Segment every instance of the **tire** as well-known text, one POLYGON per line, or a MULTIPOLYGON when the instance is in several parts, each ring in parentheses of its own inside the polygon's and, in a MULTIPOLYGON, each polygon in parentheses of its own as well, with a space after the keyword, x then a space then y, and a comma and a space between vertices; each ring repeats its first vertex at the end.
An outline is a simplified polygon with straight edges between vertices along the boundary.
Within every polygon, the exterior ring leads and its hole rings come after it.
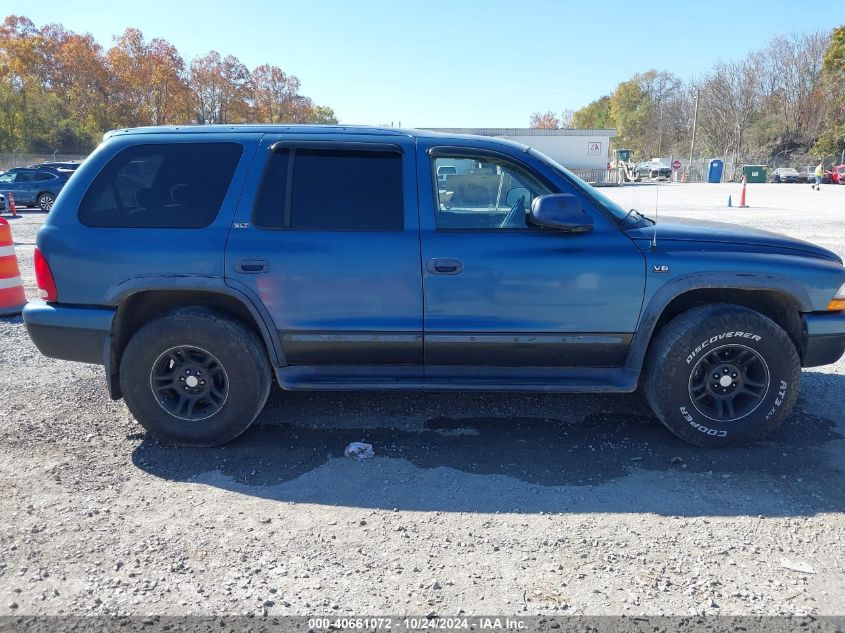
POLYGON ((52 208, 55 201, 55 196, 51 193, 45 192, 38 195, 36 202, 38 207, 43 211, 49 212, 52 208))
POLYGON ((799 356, 794 343, 784 330, 767 317, 750 309, 728 304, 714 304, 709 306, 694 308, 676 317, 661 330, 650 346, 643 372, 644 394, 654 413, 671 432, 689 443, 704 447, 713 447, 750 442, 761 438, 778 427, 793 409, 799 392, 801 369, 799 356))
POLYGON ((262 410, 270 391, 271 373, 264 344, 255 333, 238 322, 201 307, 179 309, 152 320, 139 329, 129 342, 120 361, 120 386, 130 412, 146 430, 168 443, 192 446, 214 446, 233 440, 247 429, 262 410))

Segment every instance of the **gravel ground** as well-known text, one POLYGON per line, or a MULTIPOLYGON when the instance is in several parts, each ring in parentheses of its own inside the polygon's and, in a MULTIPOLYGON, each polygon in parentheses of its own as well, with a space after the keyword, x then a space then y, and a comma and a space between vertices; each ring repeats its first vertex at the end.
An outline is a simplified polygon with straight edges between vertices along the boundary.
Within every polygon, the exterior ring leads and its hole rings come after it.
MULTIPOLYGON (((123 405, 107 399, 101 368, 46 359, 31 345, 19 318, 0 319, 0 543, 0 614, 459 614, 811 614, 845 614, 845 363, 805 371, 798 408, 780 431, 754 446, 713 451, 690 448, 662 429, 639 396, 558 396, 479 394, 273 394, 257 426, 232 445, 215 449, 175 449, 148 438, 123 405), (373 443, 377 457, 360 463, 343 458, 344 446, 355 439, 373 443)), ((751 185, 748 210, 725 208, 728 194, 738 199, 737 185, 661 185, 659 213, 723 219, 783 232, 818 242, 845 256, 845 187, 824 187, 820 193, 798 185, 751 185)), ((31 248, 43 214, 25 211, 11 223, 29 297, 35 298, 31 248)), ((612 198, 653 215, 656 187, 647 185, 603 190, 612 198)))

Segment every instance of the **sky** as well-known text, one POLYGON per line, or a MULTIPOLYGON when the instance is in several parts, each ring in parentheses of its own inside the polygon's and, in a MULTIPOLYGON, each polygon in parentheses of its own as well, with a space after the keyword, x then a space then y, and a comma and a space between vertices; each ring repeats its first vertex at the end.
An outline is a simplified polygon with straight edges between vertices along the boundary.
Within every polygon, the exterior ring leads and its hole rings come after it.
POLYGON ((618 83, 651 68, 671 71, 685 79, 706 71, 716 60, 733 60, 765 45, 774 36, 833 28, 845 20, 845 11, 835 20, 829 4, 818 2, 815 9, 793 0, 664 0, 660 2, 540 0, 262 0, 144 0, 140 2, 121 0, 0 0, 1 15, 24 14, 37 24, 60 23, 70 30, 91 34, 106 48, 126 27, 138 27, 147 38, 162 37, 176 45, 185 60, 212 50, 235 55, 250 68, 265 63, 276 65, 300 78, 302 93, 334 109, 342 124, 392 124, 407 127, 526 127, 533 111, 576 109, 613 90, 618 83))

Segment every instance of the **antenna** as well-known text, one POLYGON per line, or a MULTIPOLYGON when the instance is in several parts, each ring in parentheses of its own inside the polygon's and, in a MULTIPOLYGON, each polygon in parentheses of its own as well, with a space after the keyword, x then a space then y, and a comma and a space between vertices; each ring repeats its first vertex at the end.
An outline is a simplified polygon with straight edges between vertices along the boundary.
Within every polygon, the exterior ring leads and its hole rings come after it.
POLYGON ((655 192, 655 207, 654 220, 655 222, 651 247, 652 249, 656 249, 656 245, 658 210, 659 195, 660 177, 660 169, 658 164, 657 173, 658 175, 655 181, 656 185, 655 192))

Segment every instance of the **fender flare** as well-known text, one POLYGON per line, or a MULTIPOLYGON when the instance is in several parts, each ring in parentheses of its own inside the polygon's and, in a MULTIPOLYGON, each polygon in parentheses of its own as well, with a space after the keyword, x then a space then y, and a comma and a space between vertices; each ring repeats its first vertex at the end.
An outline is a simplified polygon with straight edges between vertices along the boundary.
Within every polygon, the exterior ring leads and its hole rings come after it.
POLYGON ((116 307, 131 296, 140 292, 157 291, 189 291, 215 293, 225 295, 236 300, 244 306, 255 322, 264 341, 273 368, 286 366, 287 362, 270 313, 254 292, 248 287, 235 281, 213 276, 171 274, 171 275, 147 275, 130 278, 112 286, 108 291, 105 298, 105 304, 116 307))
POLYGON ((666 283, 656 291, 642 311, 637 328, 627 354, 625 367, 640 372, 656 326, 666 307, 676 298, 690 291, 705 289, 746 290, 775 291, 790 297, 796 302, 801 312, 808 312, 812 310, 810 298, 805 288, 793 280, 778 276, 753 273, 693 273, 676 278, 666 283))

